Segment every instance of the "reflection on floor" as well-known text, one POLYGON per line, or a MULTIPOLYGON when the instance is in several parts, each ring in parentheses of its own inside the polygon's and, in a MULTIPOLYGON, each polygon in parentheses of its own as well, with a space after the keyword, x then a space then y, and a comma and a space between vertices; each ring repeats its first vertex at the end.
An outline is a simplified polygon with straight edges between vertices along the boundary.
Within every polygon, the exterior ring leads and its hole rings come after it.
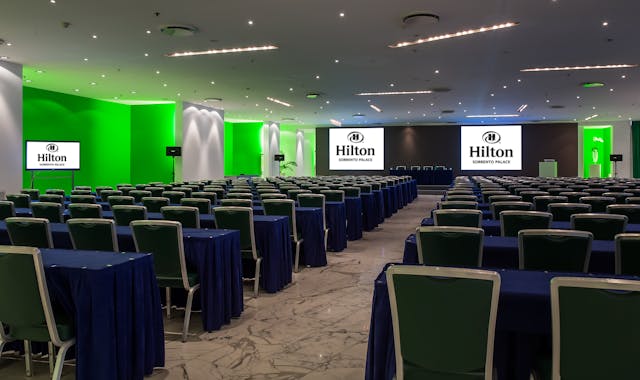
MULTIPOLYGON (((207 333, 200 330, 199 315, 193 314, 189 342, 181 343, 178 336, 166 335, 166 367, 155 370, 150 379, 223 379, 227 380, 254 379, 319 379, 326 380, 363 379, 373 288, 373 281, 386 262, 401 262, 405 237, 414 230, 433 207, 439 196, 421 196, 371 232, 365 232, 363 239, 348 243, 348 248, 343 253, 328 253, 328 266, 321 268, 304 268, 294 276, 294 283, 283 291, 275 294, 260 293, 258 298, 248 297, 251 293, 248 284, 245 289, 245 310, 241 317, 219 331, 207 333)), ((23 361, 1 360, 0 365, 0 379, 25 379, 23 361)), ((182 319, 180 313, 175 313, 175 318, 165 323, 166 331, 180 331, 182 319)), ((35 379, 46 379, 48 372, 47 364, 38 364, 35 379)), ((74 379, 72 366, 65 370, 65 379, 74 379)))

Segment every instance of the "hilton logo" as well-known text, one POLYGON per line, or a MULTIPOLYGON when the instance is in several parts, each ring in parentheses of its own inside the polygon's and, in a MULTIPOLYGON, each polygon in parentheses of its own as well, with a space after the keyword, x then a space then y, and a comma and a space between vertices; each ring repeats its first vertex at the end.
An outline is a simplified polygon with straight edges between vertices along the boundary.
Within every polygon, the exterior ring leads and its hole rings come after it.
POLYGON ((50 165, 47 163, 58 162, 67 162, 67 155, 56 155, 52 153, 58 152, 59 148, 57 144, 53 143, 50 143, 45 146, 45 150, 51 153, 38 154, 37 157, 38 162, 45 163, 44 165, 50 165))
POLYGON ((57 152, 58 150, 59 149, 57 144, 51 143, 49 144, 47 144, 45 148, 48 152, 57 152))
POLYGON ((490 144, 495 144, 501 141, 501 137, 499 133, 492 131, 486 131, 482 136, 482 140, 487 143, 490 144))
POLYGON ((355 131, 353 132, 352 132, 347 135, 347 140, 348 138, 349 142, 356 143, 360 143, 364 141, 364 136, 362 133, 355 131))

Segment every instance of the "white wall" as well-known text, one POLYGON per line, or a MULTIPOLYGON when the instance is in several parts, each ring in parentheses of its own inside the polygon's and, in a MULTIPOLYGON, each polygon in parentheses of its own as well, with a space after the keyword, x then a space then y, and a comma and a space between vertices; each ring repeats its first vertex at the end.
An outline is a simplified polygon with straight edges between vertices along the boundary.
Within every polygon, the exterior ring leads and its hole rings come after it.
POLYGON ((224 178, 224 111, 184 102, 183 106, 182 123, 182 177, 184 181, 224 178))
POLYGON ((274 155, 280 153, 280 127, 278 123, 272 122, 266 122, 263 127, 262 149, 263 153, 262 162, 263 171, 262 176, 267 177, 276 176, 280 175, 280 163, 274 160, 274 155))
POLYGON ((15 64, 7 62, 0 62, 0 183, 0 192, 14 193, 19 191, 22 187, 22 167, 23 155, 22 126, 23 122, 22 117, 23 98, 22 87, 22 65, 15 64))

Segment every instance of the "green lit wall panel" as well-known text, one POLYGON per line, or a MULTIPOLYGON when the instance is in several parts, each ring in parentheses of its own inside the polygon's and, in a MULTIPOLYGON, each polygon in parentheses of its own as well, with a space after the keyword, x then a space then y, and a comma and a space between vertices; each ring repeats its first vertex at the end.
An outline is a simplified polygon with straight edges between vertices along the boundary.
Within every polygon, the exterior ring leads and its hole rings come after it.
POLYGON ((167 146, 175 146, 174 128, 176 107, 175 103, 161 104, 137 105, 131 106, 131 155, 130 180, 133 184, 159 181, 168 182, 172 181, 172 158, 165 155, 167 146))
POLYGON ((612 172, 612 166, 609 157, 612 151, 613 136, 612 135, 613 130, 612 126, 587 126, 583 128, 583 147, 584 177, 589 177, 589 173, 590 165, 595 164, 601 164, 601 176, 605 178, 610 176, 612 172))
MULTIPOLYGON (((131 136, 130 131, 130 106, 25 87, 23 93, 23 140, 34 140, 81 141, 81 170, 76 171, 75 185, 113 185, 117 183, 130 181, 131 136)), ((64 176, 70 172, 38 171, 35 187, 43 191, 48 188, 61 188, 70 191, 71 179, 49 178, 64 176)), ((30 187, 31 172, 25 171, 23 177, 23 187, 30 187)))
POLYGON ((224 122, 224 175, 229 176, 233 175, 234 171, 233 161, 233 142, 234 124, 230 122, 224 122))
POLYGON ((229 176, 246 175, 255 175, 259 176, 262 174, 261 165, 261 156, 262 152, 261 141, 261 136, 263 123, 225 123, 225 150, 224 154, 225 164, 225 175, 229 176), (230 135, 232 141, 228 141, 230 135), (232 163, 228 163, 231 159, 232 163))

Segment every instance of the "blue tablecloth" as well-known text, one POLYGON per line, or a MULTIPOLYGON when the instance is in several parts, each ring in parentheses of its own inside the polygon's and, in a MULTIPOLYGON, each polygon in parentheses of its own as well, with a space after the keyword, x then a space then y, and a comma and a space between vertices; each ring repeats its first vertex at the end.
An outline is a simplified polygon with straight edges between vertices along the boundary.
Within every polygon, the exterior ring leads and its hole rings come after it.
POLYGON ((347 222, 347 238, 351 241, 361 239, 363 230, 362 201, 361 197, 345 197, 346 214, 347 222))
POLYGON ((143 375, 150 375, 154 367, 164 367, 164 337, 161 304, 151 254, 121 254, 90 251, 51 250, 43 248, 42 253, 48 287, 53 303, 61 306, 74 321, 76 329, 76 379, 143 379, 143 375))
MULTIPOLYGON (((239 232, 230 230, 183 229, 185 255, 188 265, 196 269, 200 277, 201 287, 198 292, 202 313, 203 329, 207 331, 219 330, 223 324, 229 324, 232 317, 239 317, 243 310, 242 262, 240 253, 239 232)), ((71 249, 72 245, 66 224, 52 223, 51 227, 54 244, 56 248, 71 249)), ((128 226, 117 226, 117 231, 119 247, 121 251, 136 251, 131 230, 128 226)), ((10 244, 5 223, 0 221, 0 244, 10 244)))
POLYGON ((375 208, 376 214, 376 219, 378 224, 380 224, 384 222, 385 216, 385 211, 384 198, 382 190, 375 190, 373 191, 372 191, 374 199, 375 208))
MULTIPOLYGON (((547 341, 551 333, 550 280, 558 276, 589 276, 584 274, 549 273, 532 271, 498 270, 501 278, 500 298, 498 308, 494 357, 494 365, 497 369, 498 377, 504 379, 528 379, 535 353, 529 345, 542 340, 547 341), (544 339, 531 339, 538 336, 544 339)), ((395 374, 395 356, 393 332, 386 276, 387 265, 375 280, 365 373, 365 380, 391 380, 395 374)))
POLYGON ((399 185, 401 185, 402 195, 402 202, 403 206, 406 206, 410 201, 410 191, 409 184, 408 182, 404 182, 399 185))
POLYGON ((378 215, 375 202, 374 195, 373 193, 361 193, 362 205, 362 215, 363 229, 366 231, 371 231, 378 226, 378 215))
MULTIPOLYGON (((519 267, 518 246, 518 237, 485 236, 483 243, 483 267, 494 268, 512 268, 516 269, 519 267)), ((614 253, 615 247, 614 241, 608 240, 594 240, 592 244, 592 249, 589 266, 589 272, 596 273, 606 273, 611 274, 615 273, 614 253)), ((403 263, 410 264, 418 264, 417 246, 414 234, 410 234, 406 239, 403 259, 403 263)))
MULTIPOLYGON (((324 231, 322 217, 322 209, 309 207, 296 207, 296 225, 297 231, 301 234, 303 241, 301 246, 300 261, 301 264, 313 267, 327 266, 326 252, 324 244, 324 231)), ((255 216, 264 214, 264 208, 261 206, 253 206, 255 216)))
POLYGON ((410 197, 410 202, 417 198, 418 194, 417 181, 414 179, 413 179, 409 181, 410 197))
POLYGON ((347 248, 346 207, 344 202, 325 202, 325 208, 327 228, 329 229, 328 242, 328 250, 335 252, 339 252, 347 248))
POLYGON ((404 169, 402 170, 390 169, 390 175, 397 176, 410 176, 416 181, 418 185, 449 185, 453 180, 453 170, 449 169, 427 170, 416 170, 404 169))
POLYGON ((394 207, 392 195, 393 192, 391 188, 387 187, 381 189, 382 193, 383 193, 384 209, 384 214, 385 218, 389 218, 390 217, 398 210, 393 208, 394 207))

